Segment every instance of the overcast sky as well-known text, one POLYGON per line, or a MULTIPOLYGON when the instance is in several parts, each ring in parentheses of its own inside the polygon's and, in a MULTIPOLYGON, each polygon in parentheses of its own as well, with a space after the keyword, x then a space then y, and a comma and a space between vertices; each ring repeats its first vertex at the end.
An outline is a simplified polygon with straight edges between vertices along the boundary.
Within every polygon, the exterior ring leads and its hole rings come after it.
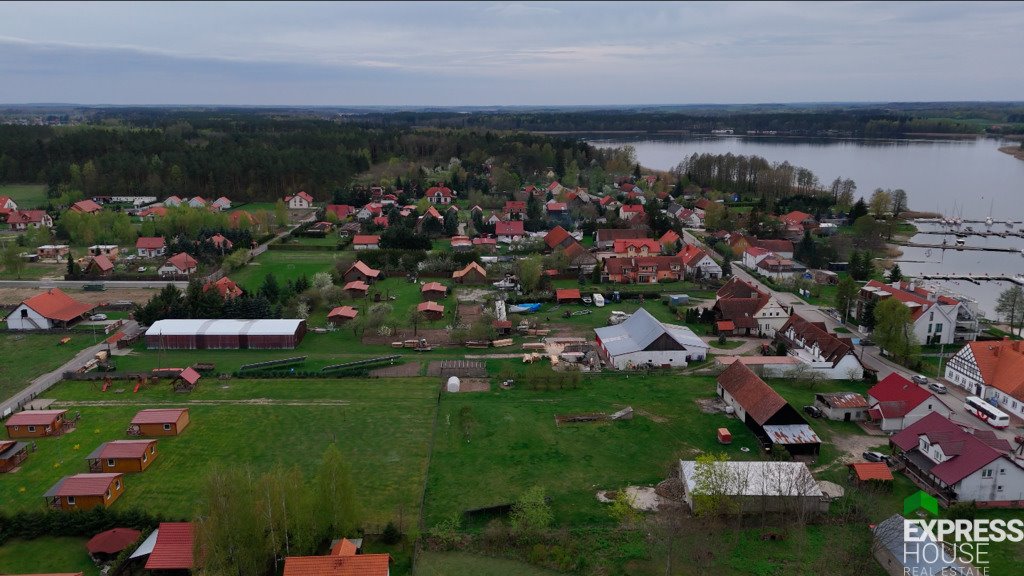
POLYGON ((876 3, 872 2, 784 3, 462 3, 6 3, 0 3, 0 103, 65 102, 92 104, 426 105, 517 105, 999 100, 1024 100, 1024 3, 876 3))

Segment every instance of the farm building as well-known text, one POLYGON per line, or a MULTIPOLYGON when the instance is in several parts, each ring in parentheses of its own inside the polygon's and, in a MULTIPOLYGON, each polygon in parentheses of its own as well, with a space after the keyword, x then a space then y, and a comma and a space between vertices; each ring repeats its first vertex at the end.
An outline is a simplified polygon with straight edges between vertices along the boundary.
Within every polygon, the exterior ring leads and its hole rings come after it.
POLYGON ((8 472, 18 467, 20 463, 26 459, 28 454, 28 444, 23 442, 9 441, 0 441, 0 473, 8 472))
POLYGON ((376 235, 355 235, 353 241, 353 248, 356 250, 379 249, 380 236, 376 235))
POLYGON ((15 414, 9 417, 5 424, 9 438, 13 439, 20 438, 35 438, 60 435, 64 431, 66 410, 26 410, 15 414))
POLYGON ((330 311, 327 317, 328 322, 336 326, 357 318, 358 310, 350 306, 339 306, 330 311))
POLYGON ((464 268, 454 272, 452 277, 455 282, 461 284, 484 284, 487 280, 487 274, 485 269, 479 264, 475 262, 471 262, 464 268))
POLYGON ((444 314, 444 306, 432 301, 426 301, 417 305, 417 312, 422 313, 428 320, 438 320, 442 318, 444 314))
POLYGON ((361 298, 366 296, 370 286, 364 282, 359 280, 346 283, 343 287, 343 290, 347 292, 351 296, 355 298, 361 298))
MULTIPOLYGON (((722 492, 736 502, 736 508, 728 512, 734 513, 754 513, 769 512, 792 513, 822 513, 828 510, 828 499, 823 493, 805 463, 792 461, 724 461, 707 464, 716 468, 709 474, 722 480, 722 492)), ((697 477, 703 474, 699 467, 703 465, 695 461, 679 461, 679 474, 685 490, 684 500, 690 508, 694 510, 694 496, 701 497, 697 477)))
POLYGON ((556 300, 559 304, 563 303, 574 302, 579 303, 582 297, 579 289, 556 289, 556 300))
POLYGON ((832 420, 857 421, 866 420, 868 406, 866 398, 862 394, 851 392, 837 392, 835 393, 820 393, 815 395, 815 405, 819 407, 827 418, 832 420))
POLYGON ((342 276, 344 282, 360 281, 370 285, 379 278, 381 274, 380 270, 373 269, 361 261, 357 261, 346 270, 342 276))
POLYGON ((128 473, 143 472, 157 457, 156 440, 116 440, 103 443, 86 457, 90 471, 95 473, 106 472, 128 473))
POLYGON ((436 282, 427 282, 421 288, 421 295, 424 300, 434 301, 444 299, 447 295, 447 287, 440 283, 436 282))
POLYGON ((145 338, 148 349, 293 349, 300 343, 306 331, 306 321, 299 319, 271 319, 249 320, 223 319, 166 319, 155 322, 146 332, 145 338))
POLYGON ((772 388, 741 362, 736 361, 717 377, 717 393, 725 402, 735 410, 736 417, 745 423, 758 438, 766 449, 774 445, 780 445, 792 454, 817 454, 821 443, 820 439, 799 413, 790 405, 772 388))
POLYGON ((191 522, 161 522, 154 533, 156 536, 145 565, 145 569, 151 571, 184 573, 192 570, 194 563, 193 555, 194 537, 194 528, 191 522))
POLYGON ((710 347, 687 327, 661 323, 641 307, 625 321, 617 325, 595 329, 597 346, 604 361, 619 369, 648 366, 664 367, 669 366, 687 366, 688 362, 704 360, 710 347))
POLYGON ((95 307, 95 305, 76 301, 59 289, 52 288, 24 301, 9 314, 5 317, 9 330, 42 330, 62 328, 67 328, 80 320, 95 307))
POLYGON ((129 434, 145 436, 175 436, 181 433, 190 423, 189 412, 188 408, 174 408, 170 409, 145 409, 138 412, 132 420, 129 429, 129 434))
POLYGON ((109 507, 124 491, 123 475, 119 473, 83 473, 64 477, 46 492, 44 496, 50 508, 65 510, 89 510, 98 506, 109 507))

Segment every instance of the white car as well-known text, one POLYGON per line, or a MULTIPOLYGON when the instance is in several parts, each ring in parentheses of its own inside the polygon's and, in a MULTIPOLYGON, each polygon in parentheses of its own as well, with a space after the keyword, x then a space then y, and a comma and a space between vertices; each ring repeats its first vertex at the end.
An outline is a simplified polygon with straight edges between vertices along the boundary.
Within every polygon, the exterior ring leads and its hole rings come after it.
POLYGON ((137 268, 137 272, 142 273, 146 272, 147 268, 148 267, 142 266, 141 266, 137 268))
POLYGON ((107 315, 103 314, 94 314, 90 316, 89 315, 89 320, 92 321, 103 321, 108 319, 107 315))

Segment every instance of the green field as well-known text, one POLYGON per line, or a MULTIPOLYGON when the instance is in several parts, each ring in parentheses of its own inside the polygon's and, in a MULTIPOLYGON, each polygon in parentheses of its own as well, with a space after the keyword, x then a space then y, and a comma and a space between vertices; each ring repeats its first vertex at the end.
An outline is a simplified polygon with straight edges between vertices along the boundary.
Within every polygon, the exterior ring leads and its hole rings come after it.
POLYGON ((278 251, 268 250, 240 270, 231 274, 231 278, 245 289, 251 291, 257 290, 262 284, 266 275, 270 273, 274 274, 279 284, 283 285, 287 280, 294 280, 304 275, 311 278, 316 272, 329 272, 333 270, 334 262, 341 257, 341 252, 324 251, 308 252, 286 251, 278 251))
POLYGON ((456 552, 443 553, 433 552, 428 552, 421 555, 416 567, 416 573, 421 576, 553 576, 560 573, 535 567, 525 563, 456 552))
POLYGON ((31 540, 12 540, 0 546, 0 573, 11 574, 71 573, 82 572, 88 576, 97 576, 99 572, 89 555, 85 545, 88 539, 67 537, 43 537, 31 540))
POLYGON ((32 380, 44 373, 59 367, 80 351, 94 343, 94 338, 90 335, 71 335, 71 341, 63 345, 58 344, 63 335, 53 334, 19 334, 14 331, 0 335, 0 357, 7 359, 0 363, 0 399, 8 398, 27 386, 32 380))
POLYGON ((18 473, 0 475, 0 511, 8 513, 43 508, 42 494, 62 476, 88 471, 84 457, 103 441, 125 438, 125 430, 134 414, 144 407, 189 406, 192 422, 181 436, 159 439, 157 459, 145 473, 128 476, 124 495, 113 505, 121 509, 136 507, 173 518, 187 518, 195 511, 196 491, 209 467, 218 464, 248 464, 261 471, 275 465, 312 467, 329 443, 336 443, 349 460, 367 525, 378 528, 397 515, 399 509, 417 511, 425 468, 430 426, 433 420, 438 382, 434 379, 388 379, 368 381, 350 380, 279 381, 206 380, 190 395, 175 394, 168 386, 146 388, 134 395, 129 388, 123 393, 103 392, 89 382, 64 382, 46 394, 59 400, 59 406, 82 414, 77 430, 58 438, 43 438, 18 473))
MULTIPOLYGON (((63 263, 38 262, 34 263, 26 262, 23 268, 18 274, 5 268, 0 271, 0 279, 7 280, 37 280, 47 277, 56 278, 62 280, 67 270, 67 265, 63 263)), ((23 250, 34 253, 34 248, 27 247, 23 250)))
POLYGON ((18 205, 19 209, 33 209, 39 207, 45 207, 47 201, 46 184, 0 184, 0 196, 10 196, 18 205))

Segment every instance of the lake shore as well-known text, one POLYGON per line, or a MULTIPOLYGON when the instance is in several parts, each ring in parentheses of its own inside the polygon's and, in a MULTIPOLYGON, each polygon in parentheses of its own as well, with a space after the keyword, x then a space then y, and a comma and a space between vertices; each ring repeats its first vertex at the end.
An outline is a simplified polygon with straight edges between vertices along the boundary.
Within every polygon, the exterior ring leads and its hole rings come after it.
POLYGON ((998 148, 999 151, 1012 156, 1020 160, 1024 160, 1024 149, 1020 148, 1020 146, 1007 146, 998 148))

